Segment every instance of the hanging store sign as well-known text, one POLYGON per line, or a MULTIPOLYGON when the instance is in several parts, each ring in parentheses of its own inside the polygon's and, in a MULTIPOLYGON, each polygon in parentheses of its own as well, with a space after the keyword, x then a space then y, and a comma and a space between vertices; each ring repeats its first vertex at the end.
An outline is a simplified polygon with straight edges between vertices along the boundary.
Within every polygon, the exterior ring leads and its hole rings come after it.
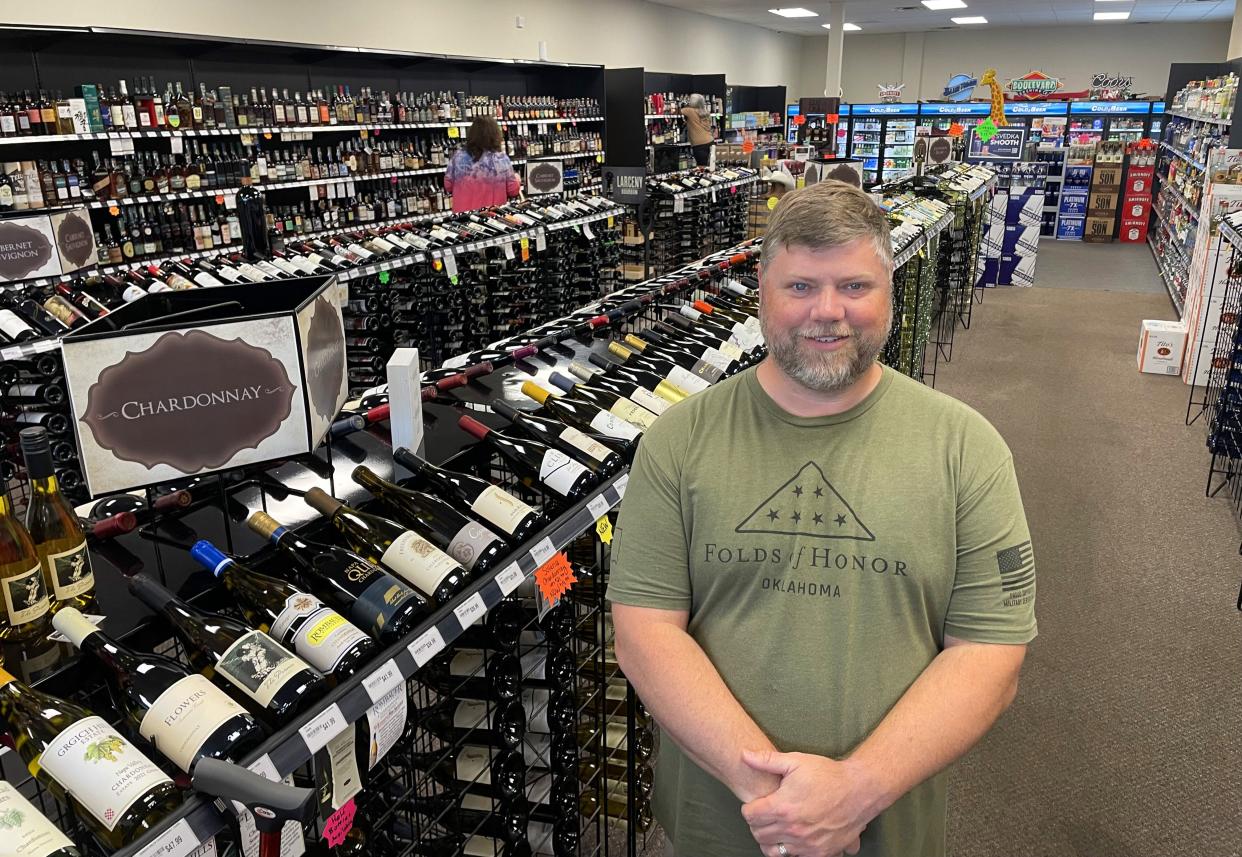
POLYGON ((1067 115, 1068 107, 1067 103, 1063 101, 1050 101, 1046 102, 1032 102, 1028 103, 1018 102, 1007 102, 1004 107, 1004 113, 1011 115, 1058 115, 1062 116, 1067 115))
POLYGON ((49 218, 43 215, 0 221, 0 282, 52 275, 61 273, 59 259, 54 242, 54 236, 49 218))
POLYGON ((851 106, 851 116, 890 116, 894 115, 907 116, 917 115, 920 105, 911 103, 902 103, 898 104, 856 104, 851 106))
POLYGON ((969 101, 978 83, 978 78, 972 75, 959 73, 950 77, 943 90, 943 96, 951 102, 962 102, 969 101))
POLYGON ((879 94, 879 101, 882 103, 900 103, 902 96, 902 91, 905 85, 904 83, 878 84, 879 94))
POLYGON ((605 165, 601 171, 603 196, 619 204, 638 205, 644 201, 646 171, 645 167, 626 167, 605 165))
POLYGON ((537 195, 561 193, 563 189, 564 176, 563 161, 532 161, 528 162, 526 174, 527 184, 527 194, 532 195, 537 195))
POLYGON ((970 133, 967 160, 993 161, 997 160, 1010 161, 1021 160, 1026 137, 1026 128, 1021 126, 1007 126, 994 129, 990 135, 983 132, 982 128, 971 129, 970 133))
POLYGON ((1020 77, 1010 79, 1007 86, 1008 91, 1017 99, 1036 100, 1048 97, 1064 87, 1063 80, 1047 75, 1041 71, 1033 70, 1020 77))
POLYGON ((1151 110, 1151 102, 1141 101, 1102 102, 1097 101, 1079 101, 1070 103, 1069 113, 1074 114, 1112 114, 1147 115, 1151 110))
POLYGON ((987 116, 990 111, 990 104, 983 102, 974 102, 972 103, 925 103, 920 105, 919 114, 925 116, 987 116))
POLYGON ((1133 75, 1126 75, 1103 73, 1093 75, 1088 97, 1092 100, 1118 101, 1125 100, 1132 95, 1133 75))

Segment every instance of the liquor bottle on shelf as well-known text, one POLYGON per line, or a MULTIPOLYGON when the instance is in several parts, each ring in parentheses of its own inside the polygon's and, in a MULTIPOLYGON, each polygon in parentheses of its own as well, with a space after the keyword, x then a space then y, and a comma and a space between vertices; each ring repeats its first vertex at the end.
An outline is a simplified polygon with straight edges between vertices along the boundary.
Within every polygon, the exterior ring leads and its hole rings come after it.
POLYGON ((610 363, 600 356, 601 365, 606 371, 592 371, 590 367, 576 360, 571 361, 569 368, 570 374, 586 386, 598 388, 628 399, 658 416, 672 405, 689 395, 662 378, 646 372, 625 368, 615 363, 610 363))
POLYGON ((171 779, 101 717, 75 703, 33 689, 0 668, 0 719, 13 739, 17 753, 36 778, 62 802, 70 806, 81 821, 110 852, 122 848, 158 826, 163 819, 181 804, 181 796, 171 779))
POLYGON ((195 609, 149 577, 141 574, 128 579, 130 590, 146 605, 165 617, 187 646, 192 664, 212 667, 215 674, 223 678, 235 697, 258 706, 267 718, 277 723, 286 723, 299 712, 319 701, 326 689, 325 678, 266 634, 225 616, 195 609))
POLYGON ((426 486, 437 495, 454 500, 473 517, 481 519, 498 528, 512 545, 520 545, 549 524, 547 517, 539 510, 524 503, 502 489, 476 477, 436 467, 403 447, 394 451, 394 460, 413 473, 415 480, 426 486))
MULTIPOLYGON (((603 408, 592 402, 569 397, 560 398, 554 397, 546 390, 533 382, 525 381, 521 388, 523 393, 541 404, 555 417, 588 433, 597 433, 613 440, 636 447, 642 431, 638 426, 603 408)), ((627 455, 633 454, 627 448, 627 455)))
POLYGON ((317 488, 312 488, 303 496, 306 502, 330 520, 334 527, 344 535, 351 548, 370 561, 384 566, 415 587, 418 591, 438 605, 446 603, 469 583, 469 573, 455 560, 421 536, 390 520, 356 510, 317 488))
POLYGON ((415 766, 443 786, 457 788, 468 785, 482 792, 493 794, 504 799, 513 799, 523 794, 525 775, 525 763, 521 753, 505 750, 495 750, 490 747, 467 744, 448 750, 434 750, 411 754, 411 760, 415 766))
POLYGON ((359 465, 351 474, 354 480, 395 511, 397 520, 426 535, 428 539, 474 575, 481 575, 492 569, 511 552, 510 546, 484 525, 459 512, 447 503, 435 496, 403 487, 380 477, 365 465, 359 465))
POLYGON ((440 693, 460 698, 506 701, 519 698, 522 669, 520 660, 512 654, 503 652, 490 653, 466 649, 443 654, 426 664, 416 676, 419 681, 440 693))
POLYGON ((54 825, 9 782, 0 780, 0 818, 6 819, 5 830, 12 843, 12 852, 16 855, 42 855, 46 857, 82 857, 82 853, 72 841, 54 825))
POLYGON ((3 614, 0 618, 0 640, 8 642, 30 640, 47 634, 50 606, 39 556, 28 532, 14 515, 5 480, 0 483, 0 598, 3 604, 3 614))
POLYGON ((494 399, 490 404, 493 411, 507 419, 539 442, 562 451, 603 478, 608 478, 621 470, 626 462, 625 457, 602 440, 597 439, 571 426, 567 426, 554 420, 519 411, 501 399, 494 399))
POLYGON ((413 713, 413 723, 450 745, 465 742, 478 744, 483 743, 507 749, 520 749, 526 732, 526 713, 519 699, 491 702, 484 700, 458 699, 450 697, 413 713))
POLYGON ((31 496, 26 515, 26 526, 35 545, 43 571, 46 588, 52 599, 53 613, 66 605, 87 610, 94 606, 94 577, 84 533, 72 508, 62 495, 56 475, 47 431, 40 427, 29 427, 19 433, 21 447, 30 479, 31 496))
POLYGON ((221 580, 238 601, 238 606, 250 625, 268 633, 283 644, 291 647, 296 654, 321 673, 340 679, 353 675, 378 652, 374 641, 332 608, 326 606, 316 597, 281 579, 263 574, 241 565, 206 540, 200 540, 190 549, 191 557, 221 580))
POLYGON ((510 437, 492 429, 470 416, 462 415, 457 422, 460 428, 477 438, 485 441, 520 472, 536 480, 541 484, 571 501, 583 500, 599 483, 599 476, 561 451, 537 442, 510 437))
POLYGON ((0 341, 19 343, 33 339, 38 338, 41 334, 29 325, 26 321, 9 309, 0 309, 0 341))
POLYGON ((192 672, 171 659, 129 649, 101 631, 74 608, 66 607, 56 614, 53 624, 73 645, 90 654, 105 667, 105 677, 131 729, 142 736, 183 771, 189 774, 199 758, 239 759, 263 741, 263 729, 251 714, 203 676, 192 672))

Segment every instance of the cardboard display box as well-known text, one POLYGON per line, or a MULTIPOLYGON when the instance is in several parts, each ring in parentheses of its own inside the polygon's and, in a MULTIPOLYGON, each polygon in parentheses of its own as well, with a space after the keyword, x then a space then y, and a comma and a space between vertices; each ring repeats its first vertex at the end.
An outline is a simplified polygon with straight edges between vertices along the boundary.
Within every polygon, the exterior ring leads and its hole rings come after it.
POLYGON ((1079 240, 1083 239, 1085 224, 1085 218, 1080 216, 1062 216, 1057 220, 1056 237, 1059 240, 1079 240))
POLYGON ((1088 216, 1085 221, 1082 238, 1083 242, 1098 243, 1107 243, 1112 241, 1115 224, 1115 219, 1111 216, 1088 216))
POLYGON ((1147 218, 1133 219, 1123 217, 1119 234, 1119 241, 1123 243, 1142 243, 1146 241, 1148 232, 1148 222, 1147 218))
POLYGON ((1118 193, 1111 191, 1103 191, 1093 190, 1089 197, 1088 206, 1088 213, 1099 216, 1112 215, 1116 210, 1119 198, 1118 193))
POLYGON ((1181 370, 1187 339, 1187 328, 1184 322, 1177 321, 1153 320, 1142 320, 1137 356, 1139 372, 1166 375, 1178 375, 1181 370))
POLYGON ((1097 165, 1093 172, 1091 185, 1093 189, 1110 189, 1119 190, 1122 185, 1122 167, 1116 163, 1102 166, 1097 165))

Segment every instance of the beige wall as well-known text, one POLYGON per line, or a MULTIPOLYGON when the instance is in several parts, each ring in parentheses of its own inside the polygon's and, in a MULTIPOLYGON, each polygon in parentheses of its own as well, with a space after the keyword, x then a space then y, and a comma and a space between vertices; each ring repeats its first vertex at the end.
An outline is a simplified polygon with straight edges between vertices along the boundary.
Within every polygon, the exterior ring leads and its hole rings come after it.
POLYGON ((30 4, 9 4, 0 19, 8 23, 106 26, 150 30, 506 58, 538 59, 538 42, 546 41, 550 60, 613 66, 640 66, 660 72, 725 74, 730 83, 757 85, 788 85, 800 78, 802 38, 637 0, 388 0, 206 0, 125 0, 107 5, 88 0, 45 0, 30 4), (525 16, 525 27, 517 30, 514 18, 525 16))
MULTIPOLYGON (((961 72, 979 76, 986 67, 995 67, 1002 82, 1036 68, 1063 79, 1067 90, 1087 89, 1092 73, 1113 72, 1135 75, 1135 90, 1163 97, 1171 62, 1212 62, 1225 60, 1230 34, 1229 21, 1204 24, 1127 25, 1042 28, 965 28, 908 35, 923 37, 921 76, 902 76, 902 65, 918 67, 906 53, 906 35, 851 33, 845 39, 843 85, 846 101, 869 102, 877 101, 878 83, 904 82, 903 100, 938 99, 949 76, 961 72)), ((804 38, 803 68, 795 96, 822 95, 827 38, 804 38)), ((977 89, 976 96, 983 97, 987 89, 977 89)))

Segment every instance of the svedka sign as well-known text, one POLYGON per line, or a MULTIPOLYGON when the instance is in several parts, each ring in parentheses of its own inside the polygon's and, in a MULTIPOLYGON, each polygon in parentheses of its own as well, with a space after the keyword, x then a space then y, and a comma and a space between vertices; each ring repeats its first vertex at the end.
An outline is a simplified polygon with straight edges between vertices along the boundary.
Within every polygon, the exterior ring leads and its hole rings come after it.
POLYGON ((120 361, 102 370, 88 393, 87 409, 81 420, 90 430, 96 443, 120 459, 152 467, 165 463, 188 473, 221 466, 243 449, 253 448, 275 433, 291 412, 294 389, 284 365, 265 349, 252 346, 238 339, 224 340, 199 329, 186 333, 169 331, 143 352, 128 352, 120 361))

